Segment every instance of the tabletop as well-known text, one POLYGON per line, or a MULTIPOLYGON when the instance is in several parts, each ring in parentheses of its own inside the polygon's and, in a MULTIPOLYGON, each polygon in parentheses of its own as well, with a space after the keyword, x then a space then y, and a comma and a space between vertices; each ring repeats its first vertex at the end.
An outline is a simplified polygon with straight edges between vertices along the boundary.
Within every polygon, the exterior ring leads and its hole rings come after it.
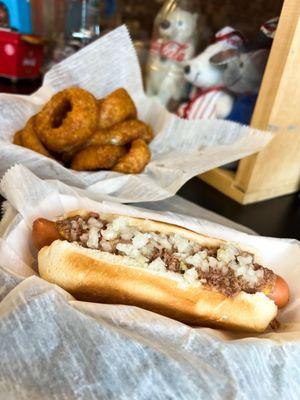
MULTIPOLYGON (((187 182, 179 191, 178 195, 199 205, 207 209, 219 214, 240 224, 249 227, 260 235, 287 238, 291 238, 300 239, 300 193, 283 196, 273 199, 249 205, 241 205, 211 187, 196 177, 187 182)), ((41 80, 39 79, 33 81, 25 80, 14 82, 6 79, 0 78, 0 92, 24 94, 30 94, 38 89, 41 84, 41 80)))
POLYGON ((278 197, 273 199, 247 205, 242 205, 229 198, 202 181, 198 178, 194 178, 187 182, 179 191, 177 194, 205 208, 217 213, 242 225, 245 225, 261 235, 284 238, 291 238, 300 239, 300 193, 278 197))

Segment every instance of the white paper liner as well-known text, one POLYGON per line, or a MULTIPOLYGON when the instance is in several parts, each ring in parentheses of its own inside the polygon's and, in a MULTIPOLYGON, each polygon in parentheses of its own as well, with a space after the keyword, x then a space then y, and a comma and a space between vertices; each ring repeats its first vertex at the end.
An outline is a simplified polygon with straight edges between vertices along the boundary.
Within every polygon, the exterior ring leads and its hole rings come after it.
POLYGON ((8 171, 0 185, 1 192, 18 212, 4 232, 4 236, 0 244, 1 264, 0 277, 4 287, 11 287, 15 279, 26 278, 10 292, 0 304, 0 352, 4 360, 0 368, 0 375, 5 378, 0 381, 1 393, 10 393, 14 399, 56 398, 158 399, 164 398, 193 399, 198 398, 231 399, 276 398, 282 394, 288 399, 300 398, 300 279, 300 243, 294 240, 285 240, 249 235, 205 220, 164 212, 148 211, 115 203, 99 202, 75 195, 59 193, 59 189, 39 179, 23 167, 17 166, 8 171), (173 223, 206 234, 234 241, 257 248, 264 263, 286 279, 291 289, 291 303, 278 315, 282 325, 279 330, 256 335, 233 333, 206 328, 192 328, 173 320, 135 307, 87 303, 76 301, 64 291, 32 275, 31 266, 34 256, 30 238, 30 225, 36 217, 52 218, 69 210, 82 207, 92 210, 125 214, 173 223), (15 376, 19 379, 20 387, 12 384, 15 376), (17 397, 18 389, 22 391, 24 397, 17 397))
POLYGON ((42 88, 30 96, 0 94, 0 144, 1 148, 0 175, 16 163, 21 163, 30 169, 40 178, 57 179, 75 187, 85 189, 94 199, 102 199, 103 194, 110 196, 114 201, 131 202, 160 200, 174 195, 185 182, 192 177, 216 167, 239 159, 261 150, 273 138, 271 133, 263 132, 230 122, 218 120, 205 120, 191 121, 183 120, 165 110, 157 101, 146 97, 143 90, 140 69, 134 49, 126 28, 123 26, 103 37, 54 67, 46 74, 42 88), (119 87, 125 87, 133 97, 137 105, 140 118, 153 126, 156 136, 150 146, 153 154, 152 160, 143 173, 136 175, 126 175, 108 171, 92 172, 76 172, 65 168, 57 162, 11 143, 14 132, 22 128, 29 117, 40 110, 42 106, 55 92, 73 85, 77 85, 90 91, 99 99, 119 87))

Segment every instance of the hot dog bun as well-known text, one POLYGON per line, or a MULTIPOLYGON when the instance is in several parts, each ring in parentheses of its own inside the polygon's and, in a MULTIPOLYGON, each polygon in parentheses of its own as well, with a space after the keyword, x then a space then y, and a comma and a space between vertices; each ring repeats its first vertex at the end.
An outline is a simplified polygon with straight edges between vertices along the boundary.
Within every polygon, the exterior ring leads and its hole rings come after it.
MULTIPOLYGON (((203 325, 229 329, 262 332, 277 315, 277 305, 263 293, 259 292, 252 294, 241 292, 234 297, 230 297, 218 292, 202 288, 194 284, 184 281, 182 275, 168 272, 159 272, 147 269, 141 267, 138 262, 127 257, 82 247, 76 244, 61 240, 56 240, 49 246, 43 247, 38 254, 38 266, 41 277, 60 286, 72 294, 77 300, 132 305, 141 307, 164 315, 192 325, 203 325)), ((159 222, 133 218, 129 218, 130 223, 145 232, 154 231, 169 233, 178 233, 182 236, 208 246, 215 246, 225 243, 221 240, 212 238, 172 225, 159 222)), ((85 213, 82 211, 68 214, 69 216, 85 213)), ((105 216, 108 221, 115 216, 105 216)))

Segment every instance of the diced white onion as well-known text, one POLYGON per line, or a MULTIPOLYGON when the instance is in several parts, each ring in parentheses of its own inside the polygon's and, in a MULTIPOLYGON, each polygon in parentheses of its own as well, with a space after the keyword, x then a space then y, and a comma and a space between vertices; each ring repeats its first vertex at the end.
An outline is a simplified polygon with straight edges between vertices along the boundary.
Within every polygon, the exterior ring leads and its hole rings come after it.
POLYGON ((198 253, 195 254, 195 255, 187 257, 185 261, 185 262, 194 266, 199 267, 202 265, 203 260, 200 254, 198 253))
POLYGON ((122 231, 126 231, 128 229, 129 225, 129 219, 125 217, 118 217, 113 220, 111 224, 113 230, 118 232, 122 231))
POLYGON ((96 249, 98 248, 99 234, 99 229, 95 227, 92 226, 89 231, 88 236, 87 247, 96 249))
POLYGON ((126 230, 121 232, 121 238, 124 240, 131 240, 136 233, 139 233, 134 229, 127 228, 129 229, 126 230))
POLYGON ((130 257, 134 258, 138 258, 140 256, 140 252, 134 246, 130 244, 118 243, 116 247, 116 249, 130 257))
POLYGON ((229 262, 234 260, 236 255, 238 255, 239 252, 237 248, 232 245, 228 244, 230 245, 225 245, 218 249, 217 254, 217 258, 219 261, 223 261, 229 263, 229 262))
POLYGON ((253 260, 253 258, 250 254, 249 256, 238 256, 237 259, 240 265, 247 265, 252 264, 253 260))
POLYGON ((186 258, 185 262, 194 266, 197 267, 201 268, 201 270, 206 271, 208 270, 209 266, 208 261, 204 259, 203 258, 202 252, 198 253, 197 253, 194 255, 186 258))
POLYGON ((132 243, 135 248, 139 249, 147 245, 147 244, 149 240, 149 236, 148 234, 144 234, 140 232, 137 234, 136 234, 132 240, 132 243))
POLYGON ((216 258, 212 257, 208 257, 208 262, 210 267, 214 269, 216 269, 218 266, 218 262, 216 258))
POLYGON ((166 272, 166 266, 165 264, 159 256, 158 258, 157 258, 149 264, 148 268, 154 271, 166 272))
POLYGON ((208 255, 207 250, 204 250, 197 253, 202 257, 203 260, 207 259, 208 255))
POLYGON ((103 251, 106 252, 110 252, 112 251, 112 247, 109 241, 107 241, 103 239, 100 242, 100 244, 102 248, 103 251))
POLYGON ((171 244, 165 235, 158 237, 158 243, 162 246, 168 250, 171 250, 172 249, 172 245, 171 244))
POLYGON ((202 271, 207 272, 209 269, 209 264, 207 260, 203 260, 202 263, 201 267, 200 267, 202 271))
POLYGON ((198 274, 196 269, 195 268, 191 268, 186 271, 185 272, 183 276, 185 280, 189 283, 193 283, 198 280, 198 274))
POLYGON ((88 224, 88 225, 96 227, 99 229, 101 229, 103 226, 102 222, 93 217, 90 217, 87 222, 88 224))
POLYGON ((118 233, 115 231, 109 228, 108 228, 104 230, 101 230, 101 233, 104 239, 107 240, 112 240, 117 238, 118 237, 118 233))
POLYGON ((153 248, 148 246, 146 247, 144 247, 140 249, 141 254, 146 257, 150 258, 153 252, 153 248))
POLYGON ((184 238, 178 234, 175 234, 174 237, 173 241, 175 246, 177 247, 179 253, 184 253, 191 250, 192 246, 190 244, 189 240, 188 240, 184 238))

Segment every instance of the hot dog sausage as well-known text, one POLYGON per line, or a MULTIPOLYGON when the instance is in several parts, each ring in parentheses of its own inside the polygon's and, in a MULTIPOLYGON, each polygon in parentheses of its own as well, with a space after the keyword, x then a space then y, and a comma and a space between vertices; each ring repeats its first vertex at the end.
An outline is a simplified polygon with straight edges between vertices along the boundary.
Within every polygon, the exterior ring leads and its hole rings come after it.
POLYGON ((270 299, 274 300, 279 309, 283 307, 288 303, 289 299, 289 288, 287 284, 284 279, 279 276, 277 276, 274 288, 272 292, 266 294, 270 299))
POLYGON ((32 235, 32 239, 34 244, 38 250, 45 246, 49 246, 52 242, 58 239, 62 239, 56 227, 55 223, 46 219, 42 218, 38 218, 33 222, 32 235))

